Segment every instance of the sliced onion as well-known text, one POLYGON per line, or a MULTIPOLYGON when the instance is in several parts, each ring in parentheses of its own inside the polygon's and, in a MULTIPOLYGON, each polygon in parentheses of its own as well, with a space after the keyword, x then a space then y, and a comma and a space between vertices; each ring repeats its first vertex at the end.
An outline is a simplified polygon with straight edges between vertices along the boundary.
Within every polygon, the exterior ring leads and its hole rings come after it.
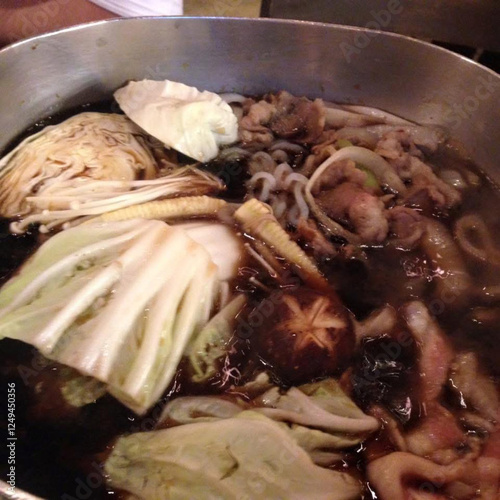
POLYGON ((339 107, 329 105, 325 107, 325 126, 328 128, 338 128, 347 126, 356 127, 360 127, 372 124, 380 123, 380 120, 376 118, 348 111, 339 107))
POLYGON ((392 125, 413 125, 414 123, 398 116, 385 111, 381 110, 377 108, 370 107, 357 105, 341 105, 344 109, 363 115, 378 119, 380 122, 392 125))
POLYGON ((375 133, 371 132, 366 128, 362 127, 344 127, 344 128, 337 130, 335 137, 338 139, 343 139, 358 143, 363 143, 370 147, 375 148, 379 138, 375 133))
POLYGON ((318 167, 309 181, 308 186, 312 188, 313 185, 324 172, 328 168, 336 162, 347 159, 351 160, 364 166, 373 172, 373 173, 381 185, 385 185, 391 189, 394 193, 403 194, 406 192, 406 187, 394 170, 392 166, 378 154, 366 148, 355 146, 349 146, 337 151, 318 167))

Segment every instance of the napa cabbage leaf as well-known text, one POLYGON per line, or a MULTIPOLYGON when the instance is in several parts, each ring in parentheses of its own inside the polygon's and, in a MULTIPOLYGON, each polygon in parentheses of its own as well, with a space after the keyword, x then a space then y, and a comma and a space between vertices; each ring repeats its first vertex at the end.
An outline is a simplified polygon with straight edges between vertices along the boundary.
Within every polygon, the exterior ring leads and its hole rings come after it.
POLYGON ((155 220, 132 219, 128 221, 86 224, 75 227, 56 235, 43 244, 17 275, 0 289, 0 338, 16 339, 32 345, 44 356, 76 370, 82 375, 96 379, 106 385, 107 391, 139 414, 144 413, 159 399, 171 381, 190 340, 196 336, 213 315, 221 287, 220 272, 203 244, 195 241, 183 229, 155 220))
MULTIPOLYGON (((238 397, 232 400, 215 396, 194 396, 177 398, 169 402, 165 407, 159 421, 160 426, 167 422, 182 424, 220 420, 235 416, 250 409, 275 421, 298 444, 308 453, 313 461, 319 465, 330 465, 343 459, 341 451, 356 445, 363 441, 368 435, 380 428, 377 419, 363 413, 345 393, 335 379, 326 379, 319 382, 291 388, 285 391, 275 386, 266 389, 258 396, 248 402, 238 397)), ((245 394, 245 389, 236 387, 231 391, 237 394, 245 394)))
POLYGON ((206 500, 271 498, 275 500, 347 500, 360 498, 360 483, 348 474, 316 466, 308 455, 281 426, 272 420, 256 412, 245 411, 235 417, 214 421, 193 423, 151 432, 133 434, 119 439, 105 465, 105 470, 112 487, 127 491, 136 498, 146 500, 202 498, 206 500))
POLYGON ((188 356, 190 361, 190 365, 194 373, 192 378, 196 382, 204 382, 217 373, 217 361, 223 357, 228 351, 228 347, 233 334, 235 322, 238 315, 246 303, 246 298, 243 294, 237 296, 233 299, 224 307, 207 323, 188 348, 188 356))

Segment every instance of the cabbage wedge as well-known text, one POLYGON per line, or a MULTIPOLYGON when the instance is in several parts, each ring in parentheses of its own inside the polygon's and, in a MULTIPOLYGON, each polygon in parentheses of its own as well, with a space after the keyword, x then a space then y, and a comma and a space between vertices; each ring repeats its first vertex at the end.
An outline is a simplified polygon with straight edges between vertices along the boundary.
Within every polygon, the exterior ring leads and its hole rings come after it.
MULTIPOLYGON (((57 125, 48 126, 39 132, 28 137, 12 151, 0 160, 0 211, 4 217, 29 214, 32 210, 32 203, 28 198, 41 196, 47 189, 52 196, 58 193, 57 185, 73 179, 131 181, 141 178, 146 179, 154 179, 157 173, 157 167, 149 139, 136 125, 123 115, 90 112, 76 115, 57 125)), ((58 203, 56 198, 52 203, 58 203)))
POLYGON ((167 80, 163 81, 144 80, 137 82, 133 81, 115 92, 114 97, 127 116, 144 130, 170 147, 198 161, 205 162, 216 157, 219 151, 219 146, 236 142, 238 134, 237 119, 230 106, 217 94, 207 91, 201 92, 196 88, 177 82, 167 80))
POLYGON ((304 450, 273 420, 254 412, 248 411, 227 419, 209 422, 199 422, 151 432, 133 434, 119 439, 105 465, 105 470, 112 487, 124 490, 132 494, 133 498, 147 500, 176 500, 193 499, 216 500, 262 499, 285 500, 352 500, 360 498, 361 490, 359 482, 347 474, 315 465, 304 450))
POLYGON ((82 225, 57 234, 47 241, 21 269, 19 274, 6 283, 0 291, 0 338, 16 339, 34 346, 46 357, 68 366, 105 384, 108 391, 138 414, 146 412, 162 395, 174 376, 179 362, 190 340, 209 320, 213 312, 220 286, 217 267, 202 244, 196 242, 183 230, 155 220, 135 219, 128 221, 82 225))
POLYGON ((0 216, 19 219, 11 224, 11 232, 24 233, 31 224, 40 224, 40 232, 46 232, 59 226, 64 228, 91 217, 158 199, 184 195, 200 195, 221 190, 223 186, 220 180, 193 167, 181 167, 166 171, 161 170, 154 153, 163 149, 161 144, 149 136, 126 117, 122 115, 99 113, 80 113, 55 126, 49 126, 25 140, 7 155, 0 160, 0 216))

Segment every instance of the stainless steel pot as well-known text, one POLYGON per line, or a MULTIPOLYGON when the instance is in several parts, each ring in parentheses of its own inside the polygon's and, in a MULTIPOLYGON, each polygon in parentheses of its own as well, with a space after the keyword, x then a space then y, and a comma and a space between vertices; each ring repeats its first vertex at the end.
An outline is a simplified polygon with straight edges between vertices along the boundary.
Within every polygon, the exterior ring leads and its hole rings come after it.
MULTIPOLYGON (((209 90, 258 94, 273 90, 286 89, 294 94, 345 102, 365 104, 381 108, 415 121, 445 126, 466 148, 472 157, 490 177, 500 183, 500 76, 462 57, 437 47, 402 36, 358 28, 303 22, 256 19, 138 18, 100 22, 68 29, 18 43, 0 51, 0 153, 21 132, 36 121, 70 107, 108 98, 115 89, 131 79, 172 79, 209 90)), ((9 498, 29 499, 21 492, 8 496, 5 482, 0 489, 9 498)))

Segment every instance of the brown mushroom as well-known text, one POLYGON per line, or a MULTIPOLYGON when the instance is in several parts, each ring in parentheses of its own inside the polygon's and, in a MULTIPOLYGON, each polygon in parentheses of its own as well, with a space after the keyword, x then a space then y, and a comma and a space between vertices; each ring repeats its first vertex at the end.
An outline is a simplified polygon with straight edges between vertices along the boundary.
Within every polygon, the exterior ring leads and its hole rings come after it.
POLYGON ((274 301, 274 311, 262 325, 255 336, 258 353, 264 363, 272 365, 274 370, 285 382, 294 383, 307 381, 339 372, 348 362, 354 346, 355 340, 348 314, 337 295, 332 292, 328 294, 320 293, 304 287, 283 294, 278 301, 274 301))

